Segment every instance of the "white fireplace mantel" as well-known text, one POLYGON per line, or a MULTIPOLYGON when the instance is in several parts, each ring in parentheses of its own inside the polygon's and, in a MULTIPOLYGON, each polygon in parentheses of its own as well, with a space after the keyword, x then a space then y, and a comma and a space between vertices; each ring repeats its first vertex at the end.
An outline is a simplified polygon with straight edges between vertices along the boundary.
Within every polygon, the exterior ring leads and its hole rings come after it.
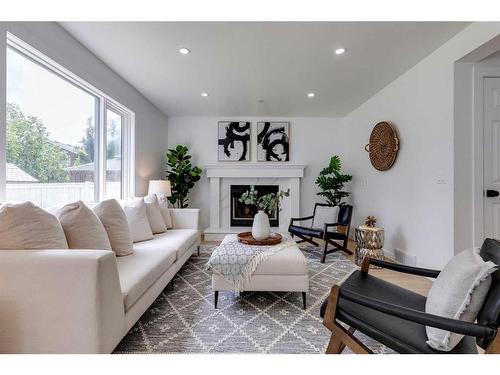
POLYGON ((287 164, 252 163, 244 163, 231 164, 209 164, 204 166, 208 178, 221 178, 225 177, 236 178, 264 178, 268 177, 273 178, 302 178, 304 174, 305 165, 287 164))
POLYGON ((299 216, 300 188, 300 179, 304 177, 305 165, 301 165, 284 163, 220 163, 216 164, 209 164, 203 166, 210 181, 210 226, 205 232, 205 238, 208 240, 220 240, 227 234, 242 231, 241 227, 229 227, 228 217, 230 212, 230 198, 229 189, 231 184, 246 184, 250 185, 267 184, 278 184, 282 190, 290 189, 290 196, 284 200, 282 205, 283 210, 280 214, 280 231, 285 231, 290 218, 299 216))

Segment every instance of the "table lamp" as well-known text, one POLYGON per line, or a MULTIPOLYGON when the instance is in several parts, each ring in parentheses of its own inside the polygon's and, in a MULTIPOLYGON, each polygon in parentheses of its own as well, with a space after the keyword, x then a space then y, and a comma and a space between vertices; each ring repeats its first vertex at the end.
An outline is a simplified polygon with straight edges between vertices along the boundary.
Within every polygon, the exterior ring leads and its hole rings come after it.
POLYGON ((166 200, 166 198, 171 196, 171 186, 170 181, 166 180, 150 180, 149 183, 148 194, 156 194, 160 200, 162 202, 166 200))

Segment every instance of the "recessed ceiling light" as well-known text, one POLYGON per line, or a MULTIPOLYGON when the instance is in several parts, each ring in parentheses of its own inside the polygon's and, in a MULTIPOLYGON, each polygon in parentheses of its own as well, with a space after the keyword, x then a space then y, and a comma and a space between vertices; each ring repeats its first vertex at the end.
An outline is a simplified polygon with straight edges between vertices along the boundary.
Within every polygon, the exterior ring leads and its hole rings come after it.
POLYGON ((315 97, 315 93, 313 92, 311 92, 307 94, 307 97, 311 98, 315 97))
POLYGON ((207 97, 210 95, 206 92, 202 92, 201 95, 203 97, 207 97))
POLYGON ((183 47, 179 49, 179 53, 184 54, 182 55, 186 55, 190 53, 191 52, 190 49, 183 47))
POLYGON ((341 55, 341 54, 345 53, 346 49, 345 51, 345 48, 339 48, 335 50, 335 54, 337 55, 341 55))

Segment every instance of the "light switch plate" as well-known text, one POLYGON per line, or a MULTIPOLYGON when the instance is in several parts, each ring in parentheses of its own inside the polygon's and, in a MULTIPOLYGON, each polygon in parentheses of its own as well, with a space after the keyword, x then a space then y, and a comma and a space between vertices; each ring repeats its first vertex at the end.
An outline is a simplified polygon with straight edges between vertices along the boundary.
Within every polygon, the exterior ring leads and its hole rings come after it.
POLYGON ((448 182, 448 178, 447 180, 446 174, 442 173, 440 173, 437 178, 436 180, 436 184, 443 185, 447 184, 448 182))

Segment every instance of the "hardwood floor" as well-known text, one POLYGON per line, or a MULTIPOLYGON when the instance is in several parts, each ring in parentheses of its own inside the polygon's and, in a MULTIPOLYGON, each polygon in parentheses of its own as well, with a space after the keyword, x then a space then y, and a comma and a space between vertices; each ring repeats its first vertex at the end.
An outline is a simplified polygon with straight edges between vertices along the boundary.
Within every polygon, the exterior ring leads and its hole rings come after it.
MULTIPOLYGON (((402 287, 413 291, 422 295, 427 295, 432 283, 429 279, 420 276, 410 275, 383 269, 372 269, 368 272, 380 278, 397 285, 402 287)), ((355 241, 349 241, 348 248, 354 252, 355 248, 355 241)), ((220 242, 210 241, 203 241, 204 244, 209 244, 216 245, 220 242)), ((348 257, 354 262, 356 257, 352 255, 348 257)))
MULTIPOLYGON (((432 281, 424 277, 414 275, 404 274, 402 273, 384 269, 370 269, 369 273, 380 278, 404 288, 411 290, 422 295, 426 296, 432 284, 432 281)), ((349 241, 348 248, 354 252, 356 247, 355 241, 349 241)), ((355 254, 348 257, 354 262, 355 260, 355 254)))

